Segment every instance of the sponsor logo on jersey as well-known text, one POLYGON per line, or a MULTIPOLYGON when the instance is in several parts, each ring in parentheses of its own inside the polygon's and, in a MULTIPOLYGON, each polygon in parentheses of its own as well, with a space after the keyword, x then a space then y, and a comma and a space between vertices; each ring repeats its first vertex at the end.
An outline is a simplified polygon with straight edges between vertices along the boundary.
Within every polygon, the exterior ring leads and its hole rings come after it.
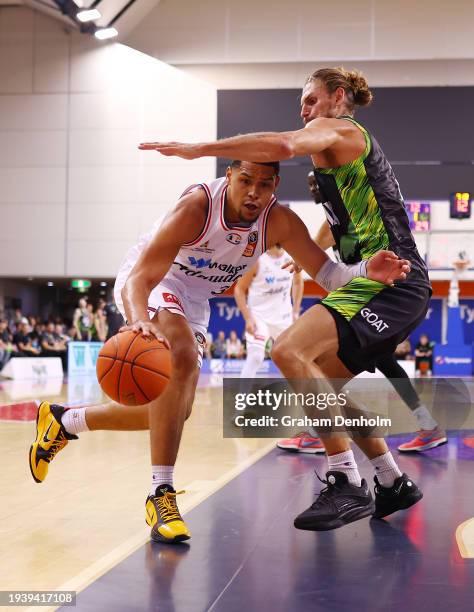
POLYGON ((390 326, 382 320, 380 316, 366 307, 361 309, 360 313, 362 317, 366 319, 366 321, 380 333, 390 326))
POLYGON ((241 235, 237 233, 231 233, 226 236, 226 240, 232 244, 236 245, 240 244, 240 243, 242 239, 241 235))
POLYGON ((265 281, 267 284, 271 284, 275 282, 275 278, 273 275, 272 277, 268 276, 266 278, 265 276, 265 281))
POLYGON ((237 266, 215 262, 210 260, 206 268, 202 267, 197 269, 190 267, 184 263, 175 260, 172 265, 177 266, 176 273, 183 274, 187 277, 201 279, 210 283, 220 283, 222 287, 211 292, 214 296, 224 292, 242 276, 243 272, 248 264, 244 264, 237 266), (215 273, 206 274, 209 269, 215 273))
POLYGON ((214 253, 216 249, 211 248, 207 248, 209 247, 209 241, 206 241, 200 245, 191 249, 193 251, 200 252, 208 254, 214 253))
POLYGON ((184 312, 184 310, 181 303, 179 299, 176 295, 169 293, 163 293, 162 295, 165 302, 168 303, 174 304, 177 306, 184 312))
POLYGON ((191 265, 195 266, 199 269, 207 267, 212 263, 212 259, 207 259, 201 258, 197 259, 193 256, 189 256, 188 259, 191 265))
POLYGON ((251 231, 248 237, 247 245, 244 251, 243 256, 248 257, 252 257, 254 254, 257 245, 258 239, 258 232, 256 231, 251 231))

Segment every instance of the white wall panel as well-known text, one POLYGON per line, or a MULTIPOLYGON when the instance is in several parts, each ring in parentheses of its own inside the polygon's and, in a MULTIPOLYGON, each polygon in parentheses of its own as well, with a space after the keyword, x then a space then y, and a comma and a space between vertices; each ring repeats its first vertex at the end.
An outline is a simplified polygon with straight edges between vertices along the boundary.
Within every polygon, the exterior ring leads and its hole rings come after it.
POLYGON ((138 234, 138 220, 135 201, 124 204, 115 204, 105 205, 99 202, 94 204, 70 205, 68 211, 68 241, 84 240, 86 236, 88 241, 97 242, 103 241, 110 242, 133 240, 138 234))
POLYGON ((19 244, 17 240, 5 239, 0 239, 0 252, 12 255, 7 258, 4 257, 0 258, 0 275, 7 276, 42 276, 46 275, 56 276, 60 276, 64 274, 64 240, 51 241, 47 248, 38 249, 38 241, 28 244, 23 244, 19 249, 19 244))
POLYGON ((8 229, 8 240, 16 241, 18 247, 11 253, 12 259, 16 258, 17 251, 21 248, 28 250, 33 260, 36 250, 49 249, 50 242, 59 242, 64 247, 64 208, 56 204, 0 204, 2 221, 8 229))
POLYGON ((70 151, 69 162, 72 167, 99 167, 104 165, 123 166, 139 165, 142 156, 138 148, 139 139, 137 130, 70 130, 70 151))
POLYGON ((69 66, 68 58, 69 50, 68 38, 65 36, 62 38, 56 38, 36 41, 34 56, 34 92, 55 93, 66 92, 68 88, 69 66))
POLYGON ((474 58, 474 3, 470 0, 459 0, 450 4, 440 0, 428 2, 373 0, 342 0, 336 3, 301 0, 297 3, 279 0, 270 3, 251 0, 208 0, 199 3, 199 11, 194 0, 161 1, 125 40, 131 46, 172 64, 216 64, 242 62, 247 63, 317 61, 327 58, 339 62, 386 59, 431 59, 474 58))
MULTIPOLYGON (((183 72, 208 82, 219 89, 251 89, 300 88, 309 74, 317 68, 334 66, 335 61, 302 62, 270 63, 210 64, 180 64, 180 68, 183 72)), ((349 67, 355 66, 364 73, 372 87, 413 86, 439 86, 474 85, 474 60, 404 61, 381 61, 359 61, 344 64, 349 67)))
POLYGON ((33 45, 34 15, 32 10, 21 8, 3 9, 0 13, 0 94, 11 93, 31 93, 32 89, 33 69, 33 45))
POLYGON ((67 276, 90 277, 106 277, 115 276, 125 253, 130 244, 128 241, 119 242, 102 240, 98 241, 70 241, 68 244, 68 260, 67 276))
POLYGON ((139 128, 141 121, 143 102, 138 95, 123 91, 123 95, 112 96, 105 93, 73 93, 70 97, 70 126, 72 130, 77 129, 126 129, 139 128))
POLYGON ((43 166, 58 167, 66 167, 66 159, 67 133, 65 130, 35 131, 15 131, 0 131, 0 168, 45 167, 43 166))
POLYGON ((337 61, 342 57, 359 58, 372 57, 371 32, 371 27, 369 23, 357 23, 329 24, 315 31, 313 22, 309 20, 302 25, 301 54, 301 58, 314 58, 318 60, 333 59, 337 61))
POLYGON ((67 97, 64 93, 55 95, 0 95, 0 130, 42 130, 67 129, 67 97))
POLYGON ((46 167, 42 168, 23 168, 0 168, 0 203, 56 203, 64 206, 64 202, 66 190, 66 169, 46 167))
POLYGON ((11 93, 32 93, 33 68, 33 46, 31 42, 27 43, 17 40, 0 40, 0 94, 11 93))

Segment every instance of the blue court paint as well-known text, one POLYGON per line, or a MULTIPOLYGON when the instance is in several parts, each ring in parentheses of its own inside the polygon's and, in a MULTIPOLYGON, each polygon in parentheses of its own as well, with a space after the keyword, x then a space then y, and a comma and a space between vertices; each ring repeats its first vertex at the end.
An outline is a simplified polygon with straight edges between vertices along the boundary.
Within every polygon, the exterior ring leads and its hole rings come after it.
MULTIPOLYGON (((309 610, 371 612, 418 611, 424 609, 464 612, 472 608, 474 597, 474 560, 460 558, 455 539, 456 526, 474 515, 474 485, 472 477, 474 449, 463 443, 464 432, 458 435, 450 434, 449 443, 426 453, 399 456, 400 465, 423 489, 424 499, 410 510, 398 513, 385 521, 363 520, 331 532, 315 533, 295 530, 293 518, 311 503, 313 490, 321 488, 312 473, 316 468, 322 476, 326 465, 324 457, 292 454, 278 450, 271 452, 185 516, 193 535, 189 545, 173 546, 149 543, 119 564, 78 595, 76 611, 126 611, 195 612, 207 610, 218 612, 304 611, 309 610)), ((363 476, 372 482, 371 464, 357 452, 363 476)), ((399 437, 390 441, 393 449, 403 439, 399 437)))

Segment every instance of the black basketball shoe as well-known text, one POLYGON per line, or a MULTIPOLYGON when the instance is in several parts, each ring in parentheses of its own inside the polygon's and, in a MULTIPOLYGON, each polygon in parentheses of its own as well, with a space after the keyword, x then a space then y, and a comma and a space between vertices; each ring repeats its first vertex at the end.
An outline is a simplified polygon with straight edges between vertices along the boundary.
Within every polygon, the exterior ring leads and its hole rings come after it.
POLYGON ((392 487, 383 487, 379 482, 376 475, 374 478, 375 484, 375 511, 372 518, 383 518, 399 510, 406 509, 415 504, 422 499, 423 493, 411 479, 404 473, 396 479, 392 487))
POLYGON ((315 502, 305 511, 296 517, 294 524, 297 529, 320 531, 335 529, 342 526, 373 514, 375 507, 373 499, 365 480, 363 479, 360 487, 350 484, 345 473, 337 471, 328 471, 326 475, 327 480, 318 479, 328 486, 321 490, 315 502))

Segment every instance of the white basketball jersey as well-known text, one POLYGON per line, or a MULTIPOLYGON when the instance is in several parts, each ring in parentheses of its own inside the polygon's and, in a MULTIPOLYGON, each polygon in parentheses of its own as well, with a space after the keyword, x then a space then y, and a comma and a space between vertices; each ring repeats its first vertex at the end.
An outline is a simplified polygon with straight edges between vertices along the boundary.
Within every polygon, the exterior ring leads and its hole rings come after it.
MULTIPOLYGON (((222 293, 234 284, 257 260, 266 249, 265 238, 267 216, 276 199, 272 196, 270 203, 256 221, 247 228, 227 226, 224 215, 224 209, 227 187, 226 178, 219 178, 207 184, 204 183, 193 185, 186 190, 181 197, 199 188, 205 189, 208 199, 208 214, 203 228, 199 236, 191 243, 186 244, 181 247, 171 267, 160 284, 166 285, 166 280, 171 279, 179 283, 187 297, 194 301, 205 300, 222 293)), ((150 241, 162 224, 164 217, 161 217, 154 225, 149 233, 141 237, 138 244, 129 250, 117 278, 128 275, 145 247, 150 241)))
POLYGON ((282 269, 282 265, 292 259, 284 251, 280 257, 273 257, 266 253, 262 254, 258 261, 258 270, 256 275, 253 279, 248 291, 247 304, 253 316, 270 323, 278 323, 291 318, 292 310, 291 291, 293 276, 288 270, 282 269))

